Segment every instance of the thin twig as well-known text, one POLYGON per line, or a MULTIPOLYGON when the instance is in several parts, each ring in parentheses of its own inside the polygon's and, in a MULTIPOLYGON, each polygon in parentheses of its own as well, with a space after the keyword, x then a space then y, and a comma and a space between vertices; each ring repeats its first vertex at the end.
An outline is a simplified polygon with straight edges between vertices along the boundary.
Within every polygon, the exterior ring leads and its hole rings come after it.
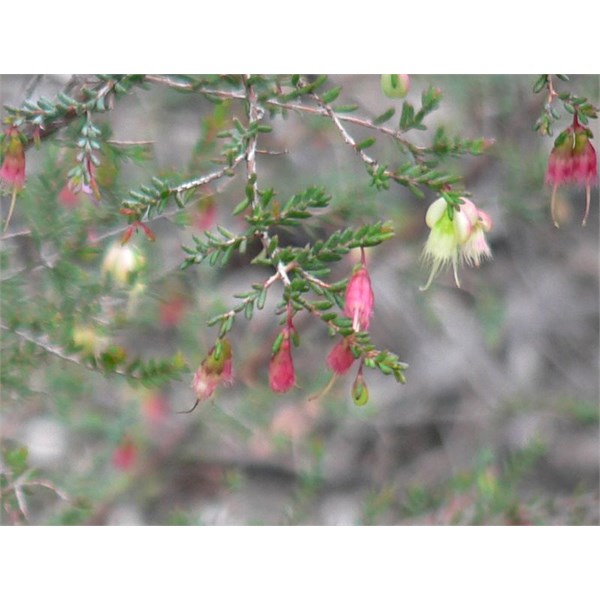
POLYGON ((205 185, 211 182, 221 178, 231 173, 244 158, 245 154, 240 154, 235 158, 231 164, 226 166, 219 170, 200 177, 169 188, 169 193, 180 194, 194 188, 205 185))
MULTIPOLYGON (((22 339, 33 344, 47 353, 63 360, 97 373, 98 372, 102 372, 95 368, 91 365, 81 361, 74 357, 64 353, 62 349, 51 344, 47 341, 36 338, 25 332, 11 328, 0 322, 0 329, 8 332, 13 333, 22 339)), ((119 375, 128 379, 140 379, 140 378, 119 369, 115 369, 112 373, 119 375)))
MULTIPOLYGON (((177 82, 166 77, 148 75, 145 80, 158 84, 165 85, 174 89, 193 91, 222 99, 241 100, 246 100, 246 95, 242 92, 211 89, 203 88, 201 83, 195 84, 177 82)), ((393 138, 403 145, 416 157, 424 152, 425 148, 411 143, 402 136, 401 132, 390 128, 375 124, 368 119, 350 115, 337 114, 337 120, 377 131, 393 138)), ((267 98, 263 102, 266 107, 292 111, 330 118, 329 112, 322 105, 317 107, 296 103, 289 103, 267 98)))

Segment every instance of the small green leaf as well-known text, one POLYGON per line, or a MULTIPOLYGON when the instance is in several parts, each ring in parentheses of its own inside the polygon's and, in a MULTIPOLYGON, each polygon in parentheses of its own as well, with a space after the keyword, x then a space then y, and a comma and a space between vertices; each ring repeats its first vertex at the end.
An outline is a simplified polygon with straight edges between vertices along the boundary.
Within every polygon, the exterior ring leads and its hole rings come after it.
POLYGON ((375 144, 376 140, 372 137, 370 137, 363 140, 356 145, 356 149, 358 150, 362 150, 370 147, 375 144))
POLYGON ((335 112, 338 113, 348 113, 356 111, 358 109, 358 105, 354 104, 350 104, 346 105, 339 105, 334 107, 335 112))
POLYGON ((322 99, 323 103, 329 104, 337 99, 342 90, 342 86, 338 86, 327 91, 322 95, 322 99))
POLYGON ((277 354, 277 353, 281 347, 283 340, 283 333, 279 333, 273 343, 272 348, 272 353, 273 355, 277 354))
POLYGON ((374 119, 373 120, 373 124, 376 125, 380 125, 386 122, 394 116, 395 112, 395 108, 392 107, 374 119))
POLYGON ((401 129, 404 130, 409 129, 413 125, 414 121, 414 108, 411 103, 405 101, 403 104, 402 111, 399 124, 401 129))
POLYGON ((539 93, 546 85, 548 80, 548 76, 546 74, 542 74, 536 81, 533 87, 533 92, 535 93, 539 93))
POLYGON ((244 314, 246 319, 251 320, 252 318, 254 309, 254 305, 252 301, 248 301, 250 302, 247 302, 244 310, 244 314))
POLYGON ((266 287, 262 287, 262 288, 257 298, 257 305, 258 309, 262 310, 265 304, 267 296, 267 291, 268 291, 266 287))

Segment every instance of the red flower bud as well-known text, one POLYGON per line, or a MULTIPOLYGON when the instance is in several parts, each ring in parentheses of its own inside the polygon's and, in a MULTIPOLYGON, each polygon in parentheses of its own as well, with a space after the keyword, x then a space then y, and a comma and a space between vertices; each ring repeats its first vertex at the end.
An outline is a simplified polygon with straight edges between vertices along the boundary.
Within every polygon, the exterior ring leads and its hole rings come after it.
POLYGON ((290 390, 295 384, 295 373, 293 361, 291 353, 291 333, 290 329, 287 325, 282 332, 283 339, 276 352, 272 355, 269 366, 269 383, 272 390, 279 393, 284 393, 290 390))
POLYGON ((355 358, 350 348, 348 338, 342 338, 333 348, 330 352, 327 358, 327 365, 333 372, 339 375, 345 374, 350 368, 354 362, 355 358))

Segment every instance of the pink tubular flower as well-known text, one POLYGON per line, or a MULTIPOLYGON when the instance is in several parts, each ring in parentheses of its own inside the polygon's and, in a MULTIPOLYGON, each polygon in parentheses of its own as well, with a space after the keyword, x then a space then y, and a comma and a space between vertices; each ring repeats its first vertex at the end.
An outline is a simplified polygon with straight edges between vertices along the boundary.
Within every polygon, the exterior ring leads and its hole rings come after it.
POLYGON ((364 251, 361 247, 361 263, 355 268, 346 288, 344 314, 352 320, 354 330, 357 331, 368 329, 374 306, 374 295, 372 290, 371 283, 366 264, 364 251))
POLYGON ((196 372, 193 379, 192 386, 197 397, 197 401, 192 410, 196 407, 199 401, 205 400, 210 398, 219 384, 230 385, 233 381, 232 352, 230 343, 225 339, 220 339, 215 344, 196 372))
POLYGON ((332 371, 338 375, 343 375, 348 371, 354 362, 355 358, 351 350, 348 338, 342 338, 332 349, 327 357, 327 365, 332 371))
POLYGON ((269 383, 272 390, 278 393, 284 393, 290 390, 295 384, 295 371, 291 351, 291 338, 294 332, 293 326, 291 322, 291 317, 288 317, 288 321, 281 333, 281 340, 279 345, 276 349, 271 358, 269 366, 269 383))
POLYGON ((425 219, 428 226, 431 230, 423 252, 422 258, 431 268, 430 275, 426 285, 421 288, 422 291, 428 289, 436 275, 448 264, 452 265, 456 285, 460 288, 460 282, 458 276, 458 267, 460 263, 465 262, 469 265, 479 266, 483 260, 491 258, 491 252, 484 234, 492 229, 492 221, 488 214, 476 207, 474 203, 465 198, 461 198, 462 203, 453 211, 451 217, 448 210, 448 204, 442 196, 432 203, 427 212, 425 219))
POLYGON ((586 189, 586 206, 582 226, 586 224, 590 206, 591 194, 591 187, 597 185, 598 177, 596 152, 591 142, 592 132, 578 122, 577 114, 575 114, 572 125, 561 133, 556 139, 548 161, 545 182, 552 185, 551 215, 555 226, 559 227, 556 216, 556 193, 559 186, 566 184, 584 185, 586 189))

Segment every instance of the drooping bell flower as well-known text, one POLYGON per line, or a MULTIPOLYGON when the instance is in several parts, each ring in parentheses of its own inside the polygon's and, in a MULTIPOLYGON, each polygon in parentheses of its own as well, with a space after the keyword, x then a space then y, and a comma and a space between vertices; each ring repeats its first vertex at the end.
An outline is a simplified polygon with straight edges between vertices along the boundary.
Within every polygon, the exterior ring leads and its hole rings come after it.
POLYGON ((361 248, 361 263, 355 268, 346 288, 344 310, 344 314, 351 319, 353 328, 356 332, 368 329, 374 306, 374 295, 372 289, 370 277, 366 265, 365 253, 363 248, 361 248))
POLYGON ((196 407, 199 401, 209 399, 213 394, 219 384, 230 385, 233 381, 232 351, 230 343, 225 339, 219 339, 215 344, 207 356, 203 361, 195 373, 192 384, 197 400, 190 412, 196 407))
POLYGON ((113 282, 121 286, 127 286, 132 283, 143 268, 145 264, 145 259, 141 252, 134 246, 130 244, 124 245, 118 242, 114 242, 108 249, 103 260, 102 268, 102 272, 105 277, 109 276, 113 282))
POLYGON ((431 230, 422 254, 422 259, 431 268, 428 282, 420 289, 423 291, 429 288, 433 280, 442 269, 448 265, 452 266, 454 277, 457 287, 461 287, 458 275, 458 267, 460 263, 465 262, 469 265, 479 266, 482 261, 491 258, 491 252, 484 234, 492 229, 492 219, 483 211, 479 209, 471 201, 461 197, 462 203, 450 213, 448 209, 448 204, 444 198, 440 197, 430 205, 425 217, 426 223, 431 230))
POLYGON ((598 183, 597 159, 596 152, 591 142, 592 132, 578 122, 577 114, 575 114, 572 125, 561 133, 556 139, 549 158, 546 174, 546 183, 553 185, 551 204, 551 214, 555 227, 559 227, 556 214, 556 193, 559 186, 567 184, 573 184, 586 187, 586 204, 582 226, 585 226, 589 212, 591 196, 591 188, 598 183))
POLYGON ((291 313, 288 308, 288 320, 280 335, 277 339, 274 345, 274 351, 271 358, 269 366, 269 383, 272 390, 278 393, 284 393, 290 390, 295 384, 295 371, 291 351, 292 337, 295 332, 291 319, 291 313))
POLYGON ((15 205, 17 193, 23 188, 25 180, 25 174, 26 162, 23 136, 15 126, 11 125, 3 136, 2 143, 2 164, 0 167, 0 179, 12 188, 12 193, 11 202, 4 229, 6 231, 9 225, 15 205))

